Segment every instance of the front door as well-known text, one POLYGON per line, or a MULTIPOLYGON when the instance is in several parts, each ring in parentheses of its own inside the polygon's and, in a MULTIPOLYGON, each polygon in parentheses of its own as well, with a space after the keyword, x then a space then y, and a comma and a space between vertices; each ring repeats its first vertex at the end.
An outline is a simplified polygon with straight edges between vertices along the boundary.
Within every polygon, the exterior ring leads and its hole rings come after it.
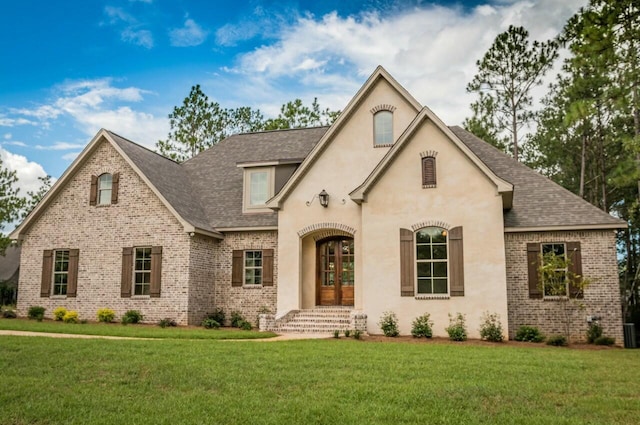
POLYGON ((317 266, 316 301, 318 305, 333 305, 354 306, 354 242, 352 238, 343 237, 319 241, 316 246, 317 250, 317 266))

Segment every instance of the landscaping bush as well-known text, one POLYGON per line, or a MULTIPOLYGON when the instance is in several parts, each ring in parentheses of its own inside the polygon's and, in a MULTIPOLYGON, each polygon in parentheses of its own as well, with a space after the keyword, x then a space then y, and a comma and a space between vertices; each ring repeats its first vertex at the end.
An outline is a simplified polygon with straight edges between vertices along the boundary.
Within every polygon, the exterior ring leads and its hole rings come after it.
POLYGON ((78 323, 79 319, 77 311, 73 311, 69 310, 71 311, 66 311, 62 319, 65 323, 78 323))
POLYGON ((209 316, 202 321, 202 326, 207 329, 219 329, 221 324, 209 316))
POLYGON ((164 318, 159 321, 158 324, 161 328, 171 327, 175 327, 177 326, 177 322, 174 320, 170 318, 164 318))
POLYGON ((214 320, 220 325, 224 325, 226 317, 226 315, 223 309, 221 308, 215 308, 212 312, 207 314, 206 317, 214 320))
POLYGON ((28 318, 33 320, 34 319, 38 321, 42 321, 44 318, 45 308, 41 306, 31 306, 28 310, 28 318))
POLYGON ((595 322, 591 322, 587 331, 587 339, 588 343, 595 343, 596 340, 601 337, 603 333, 603 329, 602 327, 598 322, 594 321, 595 322))
POLYGON ((115 314, 114 310, 107 308, 102 308, 97 311, 97 318, 99 322, 108 323, 112 323, 115 319, 115 314))
POLYGON ((450 339, 454 341, 465 341, 467 338, 467 334, 465 320, 465 316, 458 312, 455 316, 449 315, 450 324, 446 329, 450 339))
POLYGON ((594 344, 596 345, 600 345, 611 346, 615 344, 615 338, 606 336, 599 336, 594 340, 594 344))
POLYGON ((388 312, 384 312, 378 324, 384 335, 388 337, 395 337, 399 335, 398 324, 398 319, 395 313, 390 311, 386 311, 388 312))
POLYGON ((412 336, 417 338, 421 337, 430 338, 432 337, 432 329, 433 323, 430 319, 430 313, 425 313, 415 319, 412 323, 412 327, 411 332, 412 336))
POLYGON ((253 327, 251 323, 245 320, 243 320, 238 323, 238 328, 248 331, 252 330, 253 327))
POLYGON ((523 325, 517 331, 514 339, 517 341, 538 343, 544 341, 545 337, 544 336, 537 327, 523 325))
POLYGON ((135 310, 128 310, 123 316, 121 320, 122 324, 126 325, 127 324, 135 324, 140 322, 143 320, 143 316, 139 311, 135 310))
POLYGON ((245 319, 240 312, 236 311, 232 311, 234 312, 231 312, 231 316, 230 323, 232 327, 240 328, 241 322, 245 322, 245 319))
POLYGON ((485 312, 481 319, 482 321, 479 329, 480 333, 481 339, 492 342, 502 342, 504 338, 502 325, 500 321, 500 316, 496 313, 490 314, 489 312, 485 312))
POLYGON ((344 335, 347 339, 348 338, 351 336, 351 331, 348 329, 344 331, 344 335))
POLYGON ((337 339, 340 338, 340 331, 338 330, 334 330, 333 333, 333 337, 337 339))
POLYGON ((551 335, 547 340, 547 345, 556 346, 567 346, 568 344, 566 337, 562 335, 551 335))
POLYGON ((354 329, 353 335, 354 339, 359 340, 361 339, 362 332, 361 331, 356 329, 355 331, 354 329))
POLYGON ((67 312, 67 309, 64 307, 57 307, 53 312, 54 320, 57 321, 62 321, 64 317, 67 312))
POLYGON ((10 309, 4 309, 2 312, 2 317, 5 318, 9 319, 16 318, 17 316, 16 312, 14 310, 10 309))

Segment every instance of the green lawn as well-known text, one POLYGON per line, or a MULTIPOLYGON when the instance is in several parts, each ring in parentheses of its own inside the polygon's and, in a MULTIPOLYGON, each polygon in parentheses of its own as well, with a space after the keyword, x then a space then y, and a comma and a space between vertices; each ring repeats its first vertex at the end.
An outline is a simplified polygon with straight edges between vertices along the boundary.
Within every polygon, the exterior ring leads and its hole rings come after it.
POLYGON ((379 343, 341 339, 277 342, 186 340, 81 340, 2 336, 0 340, 0 367, 2 371, 0 398, 0 423, 9 424, 415 424, 637 424, 640 417, 640 350, 613 349, 597 351, 574 350, 562 348, 433 344, 379 343))
POLYGON ((181 339, 245 339, 268 338, 275 336, 272 332, 244 331, 231 328, 223 328, 216 330, 211 330, 203 328, 186 327, 173 327, 163 328, 151 325, 124 325, 116 323, 107 324, 103 323, 69 324, 61 322, 49 321, 38 322, 34 320, 20 319, 0 319, 0 330, 11 330, 37 332, 114 336, 144 338, 181 339))

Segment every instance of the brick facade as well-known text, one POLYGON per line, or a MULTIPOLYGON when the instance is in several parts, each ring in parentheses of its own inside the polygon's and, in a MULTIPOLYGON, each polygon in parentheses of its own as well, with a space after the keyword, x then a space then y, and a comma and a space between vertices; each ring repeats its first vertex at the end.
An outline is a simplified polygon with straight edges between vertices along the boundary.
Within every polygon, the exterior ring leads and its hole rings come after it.
POLYGON ((276 313, 276 308, 278 259, 277 254, 277 231, 257 231, 255 232, 226 232, 224 240, 219 242, 215 254, 215 277, 216 281, 215 296, 216 306, 223 309, 229 320, 231 311, 239 311, 249 321, 254 325, 258 326, 258 314, 267 312, 276 313), (244 250, 247 249, 274 249, 273 286, 239 287, 232 287, 231 283, 232 271, 232 250, 244 250))
POLYGON ((527 243, 568 242, 580 242, 581 247, 583 275, 593 282, 585 288, 582 310, 572 301, 570 318, 571 328, 571 340, 576 341, 584 340, 587 327, 587 316, 601 316, 600 323, 604 330, 604 335, 614 337, 619 345, 623 341, 622 328, 622 318, 619 289, 615 240, 615 232, 604 231, 535 232, 527 233, 505 233, 505 240, 509 328, 509 337, 513 338, 518 328, 523 325, 537 326, 545 335, 564 334, 564 310, 565 302, 529 298, 527 264, 527 243))
POLYGON ((45 213, 36 219, 22 241, 21 270, 17 307, 19 315, 26 315, 29 306, 40 305, 46 308, 46 317, 52 317, 53 310, 59 306, 78 311, 80 319, 95 320, 98 308, 112 308, 119 318, 128 309, 140 310, 145 317, 145 321, 154 322, 166 317, 172 318, 181 324, 187 324, 189 311, 188 284, 190 274, 189 253, 192 242, 177 219, 168 211, 157 197, 108 142, 103 141, 50 203, 45 213), (160 298, 138 297, 121 298, 122 248, 137 246, 162 246, 162 284, 160 298), (79 257, 77 297, 40 297, 40 289, 44 249, 79 249, 79 257), (89 206, 91 176, 106 173, 120 173, 119 194, 117 204, 102 206, 89 206))

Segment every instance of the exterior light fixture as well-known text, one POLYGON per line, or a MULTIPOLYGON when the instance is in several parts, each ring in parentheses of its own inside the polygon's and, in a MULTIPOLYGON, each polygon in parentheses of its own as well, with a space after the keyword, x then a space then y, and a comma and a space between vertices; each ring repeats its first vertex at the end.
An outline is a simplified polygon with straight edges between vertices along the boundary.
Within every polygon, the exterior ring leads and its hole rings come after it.
POLYGON ((328 207, 329 201, 329 194, 323 189, 318 195, 319 201, 321 206, 325 208, 328 207))

